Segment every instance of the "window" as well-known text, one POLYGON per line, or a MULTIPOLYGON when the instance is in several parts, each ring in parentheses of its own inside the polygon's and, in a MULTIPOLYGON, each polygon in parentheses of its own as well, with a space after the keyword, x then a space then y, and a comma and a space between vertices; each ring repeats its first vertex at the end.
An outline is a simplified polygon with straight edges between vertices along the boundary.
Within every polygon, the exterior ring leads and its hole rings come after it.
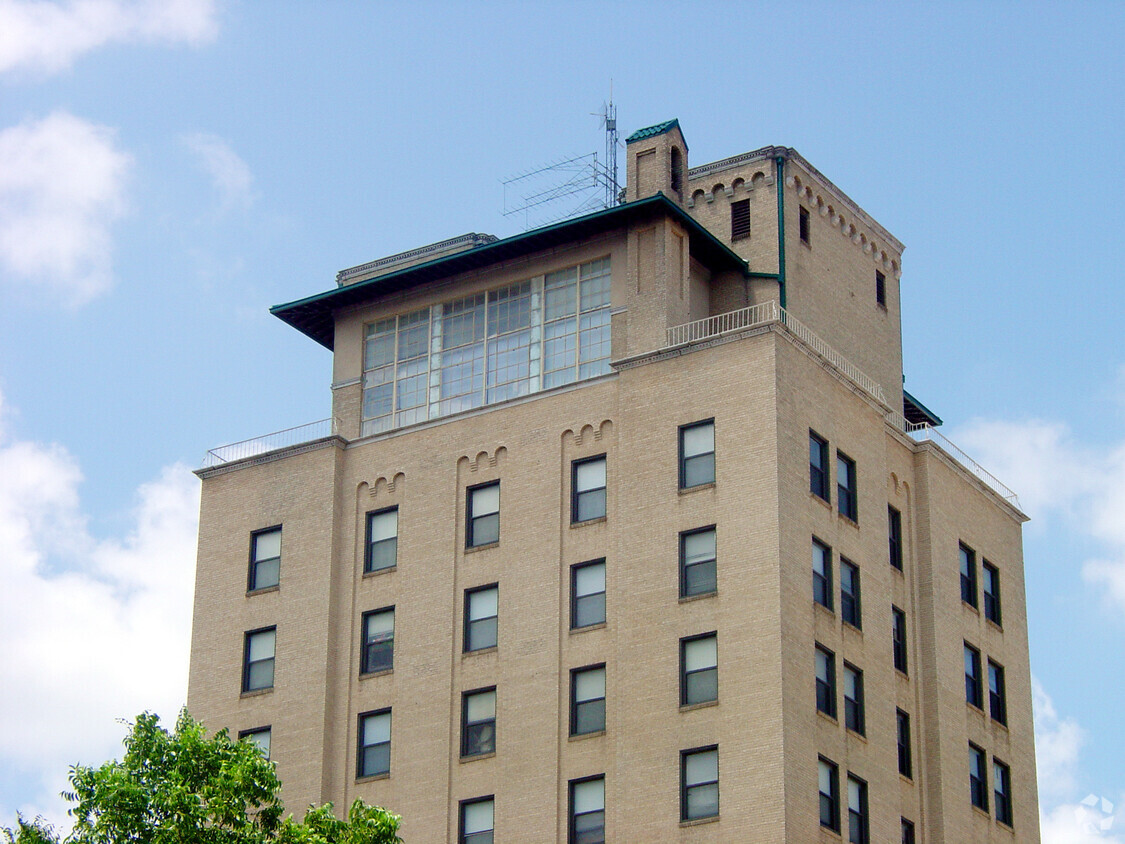
POLYGON ((820 826, 839 832, 840 826, 838 779, 838 765, 821 756, 818 765, 820 826))
POLYGON ((279 586, 279 577, 281 550, 282 527, 275 527, 252 533, 251 538, 251 545, 248 590, 253 591, 279 586))
POLYGON ((983 698, 981 668, 981 651, 965 642, 964 649, 965 682, 966 702, 978 708, 983 708, 983 698))
POLYGON ((397 566, 397 545, 398 513, 397 506, 367 514, 366 541, 364 572, 372 572, 388 569, 397 566))
POLYGON ((900 774, 908 778, 912 778, 912 756, 910 734, 910 715, 900 709, 896 711, 897 721, 898 769, 900 774))
POLYGON ((996 820, 1010 827, 1013 826, 1013 819, 1010 774, 1010 769, 1008 765, 994 758, 993 773, 995 814, 996 820))
POLYGON ((828 453, 828 442, 810 430, 809 435, 810 492, 826 501, 830 501, 829 484, 828 453))
POLYGON ((975 551, 961 543, 959 547, 961 595, 963 602, 975 608, 978 606, 977 589, 976 557, 975 551))
POLYGON ((714 421, 707 421, 680 427, 679 432, 680 462, 679 483, 682 490, 715 482, 715 454, 714 421))
POLYGON ((836 706, 835 654, 818 644, 815 650, 816 700, 817 710, 835 719, 837 713, 836 706))
POLYGON ((363 645, 361 673, 371 673, 393 669, 394 625, 394 607, 384 609, 365 613, 362 618, 363 636, 363 645))
POLYGON ((716 531, 714 527, 682 533, 680 537, 680 597, 688 597, 717 592, 716 551, 716 531))
POLYGON ((889 561, 892 566, 899 571, 903 571, 903 555, 902 536, 901 515, 899 511, 893 507, 888 506, 888 527, 889 561))
POLYGON ((492 797, 486 797, 462 802, 460 806, 459 830, 459 844, 492 844, 493 840, 494 820, 494 802, 492 797))
POLYGON ((605 810, 604 775, 586 779, 571 781, 569 785, 570 799, 570 810, 568 840, 569 844, 605 844, 605 810))
POLYGON ((837 478, 838 512, 854 522, 858 522, 858 504, 856 466, 854 461, 841 452, 837 451, 837 478))
POLYGON ((877 270, 875 278, 876 284, 876 300, 878 305, 886 307, 886 281, 885 276, 882 272, 877 270))
POLYGON ((1001 606, 1000 578, 998 569, 986 560, 983 564, 983 589, 985 617, 999 626, 1002 622, 1001 606))
POLYGON ((681 751, 681 820, 686 821, 717 816, 719 812, 719 784, 718 753, 717 746, 681 751))
POLYGON ((991 718, 1001 724, 1007 724, 1005 678, 1003 666, 990 659, 988 663, 989 695, 991 718))
POLYGON ((832 575, 831 548, 814 538, 812 544, 813 593, 814 601, 828 609, 833 610, 832 575))
POLYGON ((271 627, 245 633, 244 662, 242 692, 250 692, 273 688, 274 682, 276 627, 271 627))
POLYGON ((571 569, 571 591, 572 595, 571 616, 571 627, 575 629, 605 623, 606 619, 606 569, 604 560, 575 564, 571 569))
POLYGON ((571 670, 571 715, 570 732, 572 736, 589 734, 604 731, 606 726, 606 677, 605 664, 571 670))
POLYGON ((858 567, 841 556, 840 568, 841 612, 842 620, 858 629, 862 628, 861 615, 860 582, 860 575, 858 567))
POLYGON ((271 735, 271 727, 267 726, 240 731, 238 735, 240 740, 247 740, 255 744, 264 758, 268 760, 270 757, 271 735))
POLYGON ((498 587, 494 584, 465 591, 465 618, 464 651, 468 652, 480 650, 497 646, 498 587))
POLYGON ((745 238, 750 236, 751 230, 750 201, 746 199, 732 202, 730 206, 731 228, 731 241, 745 238))
POLYGON ((470 692, 466 692, 463 696, 462 727, 462 741, 461 754, 463 758, 495 753, 496 728, 496 694, 495 687, 470 692))
POLYGON ((916 841, 915 836, 914 823, 904 818, 901 818, 901 844, 915 844, 916 841))
POLYGON ((359 720, 357 760, 357 778, 385 775, 390 772, 391 710, 385 709, 378 711, 361 714, 359 720))
POLYGON ((672 147, 670 154, 670 186, 672 190, 678 194, 682 194, 683 165, 682 162, 682 155, 677 147, 672 147))
POLYGON ((892 607, 893 623, 892 643, 894 667, 904 674, 908 673, 907 652, 906 619, 905 613, 896 607, 892 607))
POLYGON ((800 240, 807 245, 811 245, 810 236, 810 218, 809 211, 803 206, 799 206, 799 230, 800 240))
POLYGON ((500 483, 496 481, 491 483, 469 488, 468 493, 466 547, 477 547, 497 542, 499 538, 500 483))
POLYGON ((972 805, 988 813, 988 805, 985 751, 970 742, 969 748, 970 794, 972 805))
POLYGON ((869 844, 867 783, 849 773, 848 778, 849 839, 849 844, 869 844))
POLYGON ((717 635, 713 633, 693 637, 680 640, 681 680, 681 705, 689 705, 717 700, 717 635))
POLYGON ((577 523, 606 517, 606 459, 604 455, 599 457, 572 463, 572 522, 577 523))
POLYGON ((863 673, 861 670, 845 662, 844 667, 844 685, 845 723, 847 728, 861 735, 865 735, 865 719, 863 673))

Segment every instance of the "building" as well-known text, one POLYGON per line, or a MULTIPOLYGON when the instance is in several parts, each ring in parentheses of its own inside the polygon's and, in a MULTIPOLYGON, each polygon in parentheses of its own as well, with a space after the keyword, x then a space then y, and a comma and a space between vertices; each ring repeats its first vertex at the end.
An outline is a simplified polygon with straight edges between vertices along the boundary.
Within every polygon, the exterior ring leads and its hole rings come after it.
POLYGON ((676 120, 629 137, 626 201, 617 207, 504 239, 472 234, 340 272, 336 289, 273 308, 273 313, 334 353, 332 423, 211 452, 204 478, 188 706, 198 719, 258 739, 277 764, 288 806, 362 798, 402 813, 408 842, 648 842, 1035 842, 1039 841, 1020 513, 1013 495, 933 430, 940 420, 903 390, 899 295, 902 245, 791 148, 769 147, 692 169, 676 120))

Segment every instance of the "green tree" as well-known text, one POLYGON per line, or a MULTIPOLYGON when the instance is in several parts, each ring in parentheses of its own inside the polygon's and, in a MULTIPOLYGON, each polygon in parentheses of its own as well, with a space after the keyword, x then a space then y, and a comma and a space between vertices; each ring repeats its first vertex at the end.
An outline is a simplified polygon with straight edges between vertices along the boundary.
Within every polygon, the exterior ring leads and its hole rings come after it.
MULTIPOLYGON (((71 834, 62 840, 66 844, 398 844, 399 817, 385 810, 355 801, 346 821, 335 818, 331 804, 310 808, 302 822, 284 818, 275 768, 251 741, 233 741, 225 729, 209 737, 203 727, 184 711, 180 714, 172 734, 159 726, 159 717, 148 713, 138 716, 125 742, 125 758, 95 767, 73 766, 69 777, 72 790, 63 794, 73 804, 68 813, 76 820, 71 834)), ((12 844, 61 844, 57 832, 39 819, 30 823, 19 817, 16 829, 4 829, 0 839, 12 844)))

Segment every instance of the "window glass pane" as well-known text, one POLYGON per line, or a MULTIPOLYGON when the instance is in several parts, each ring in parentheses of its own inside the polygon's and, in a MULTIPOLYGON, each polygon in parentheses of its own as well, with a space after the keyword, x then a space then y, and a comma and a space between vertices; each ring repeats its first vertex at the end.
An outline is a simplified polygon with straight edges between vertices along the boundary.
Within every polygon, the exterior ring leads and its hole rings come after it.
POLYGON ((604 809, 604 779, 598 779, 574 784, 573 793, 573 807, 575 814, 579 814, 594 811, 600 811, 604 809))
POLYGON ((546 275, 544 284, 545 294, 545 320, 552 320, 575 314, 577 309, 577 268, 573 267, 546 275))
POLYGON ((592 669, 575 673, 575 696, 577 701, 585 701, 605 697, 605 669, 592 669))
POLYGON ((490 484, 490 485, 474 489, 472 493, 472 515, 475 517, 498 512, 500 503, 500 489, 499 484, 490 484))
POLYGON ((370 515, 370 537, 373 542, 393 538, 397 536, 397 510, 390 510, 370 515))
POLYGON ((706 785, 694 786, 687 793, 687 818, 693 818, 711 817, 718 814, 718 783, 706 785))
POLYGON ((689 786, 698 783, 714 781, 718 779, 718 755, 717 750, 699 753, 694 753, 685 757, 685 781, 689 786))
POLYGON ((859 696, 859 674, 855 671, 849 668, 845 668, 845 695, 854 700, 858 700, 859 696))
POLYGON ((688 534, 684 536, 684 546, 685 564, 690 564, 714 558, 716 554, 716 533, 713 529, 688 534))
POLYGON ((862 810, 861 789, 861 784, 850 777, 848 779, 848 792, 849 810, 860 814, 862 810))
POLYGON ((364 745, 372 745, 390 741, 391 717, 390 712, 364 717, 364 745))
POLYGON ((717 666, 717 637, 713 636, 703 637, 685 642, 684 654, 685 670, 693 671, 717 666))
POLYGON ((709 423, 702 425, 696 425, 683 429, 683 448, 685 458, 714 451, 714 425, 709 423))
POLYGON ((832 776, 833 772, 830 765, 823 761, 819 761, 819 789, 822 794, 830 795, 832 791, 832 776))
POLYGON ((495 691, 490 691, 472 694, 466 698, 466 714, 469 721, 477 721, 493 719, 495 715, 495 702, 496 696, 495 691))
POLYGON ((581 308, 583 312, 608 305, 610 301, 610 285, 609 262, 607 258, 599 261, 586 264, 581 267, 582 273, 580 284, 580 296, 581 308))
POLYGON ((477 591, 470 594, 470 620, 478 620, 498 615, 498 589, 492 588, 477 591))
POLYGON ((274 655, 276 631, 272 630, 257 632, 250 637, 249 650, 249 661, 254 662, 265 659, 272 659, 274 655))
POLYGON ((606 459, 591 460, 576 465, 577 489, 581 491, 604 487, 606 483, 606 459))
POLYGON ((464 820, 464 830, 466 834, 491 831, 493 827, 493 800, 481 801, 463 805, 464 820))
POLYGON ((259 561, 280 556, 281 546, 281 529, 260 533, 255 535, 255 551, 254 560, 259 561))
POLYGON ((830 678, 830 672, 831 658, 823 651, 817 648, 816 653, 816 666, 817 678, 825 682, 829 682, 830 678))
POLYGON ((442 329, 442 339, 444 348, 448 349, 484 340, 485 294, 479 294, 448 303, 443 306, 442 329))
POLYGON ((394 610, 376 613, 367 616, 367 628, 366 632, 368 642, 386 638, 388 633, 393 635, 394 625, 394 610))
POLYGON ((575 570, 576 594, 580 596, 603 592, 605 591, 605 564, 595 564, 593 565, 583 566, 575 570))

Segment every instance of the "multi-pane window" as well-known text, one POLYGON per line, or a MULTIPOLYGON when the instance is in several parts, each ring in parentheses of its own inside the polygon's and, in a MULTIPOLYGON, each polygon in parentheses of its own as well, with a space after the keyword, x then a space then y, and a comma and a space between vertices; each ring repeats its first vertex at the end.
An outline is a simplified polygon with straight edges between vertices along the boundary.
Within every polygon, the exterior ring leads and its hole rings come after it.
POLYGON ((717 747, 703 748, 681 752, 681 820, 687 821, 719 815, 719 776, 717 747))
POLYGON ((876 273, 876 298, 877 304, 886 307, 886 281, 885 276, 882 272, 877 270, 876 273))
POLYGON ((912 779, 912 756, 910 732, 910 719, 909 714, 900 709, 896 710, 897 730, 898 765, 899 773, 912 779))
POLYGON ((543 340, 542 380, 544 389, 608 373, 610 350, 610 260, 606 258, 546 275, 544 279, 543 340))
POLYGON ((986 812, 988 811, 986 760, 985 752, 980 748, 970 742, 969 750, 970 796, 972 805, 986 812))
POLYGON ((605 664, 571 670, 571 706, 570 735, 582 735, 604 731, 606 726, 606 677, 605 664))
POLYGON ((714 527, 682 533, 680 537, 680 596, 685 597, 713 593, 717 590, 716 553, 716 531, 714 527))
POLYGON ((251 591, 278 586, 280 570, 282 527, 275 527, 253 533, 251 537, 250 567, 248 588, 251 591))
POLYGON ((1006 693, 1004 667, 990 659, 988 665, 989 698, 991 718, 1001 724, 1007 724, 1006 693))
POLYGON ((362 618, 363 642, 361 673, 371 673, 393 669, 394 627, 394 607, 365 613, 362 618))
POLYGON ((888 506, 888 531, 889 561, 892 566, 899 571, 903 571, 903 550, 901 513, 893 507, 888 506))
POLYGON ((981 669, 981 654, 977 648, 965 643, 964 648, 965 694, 967 703, 979 708, 983 708, 983 695, 981 669))
POLYGON ((799 233, 801 242, 810 246, 810 215, 808 210, 803 206, 799 206, 799 233))
POLYGON ((901 817, 901 844, 916 844, 915 831, 913 822, 901 817))
POLYGON ((833 652, 817 644, 815 652, 816 700, 817 710, 835 719, 837 711, 836 702, 835 656, 833 652))
POLYGON ((495 752, 496 730, 496 694, 495 687, 465 693, 463 697, 462 718, 462 736, 461 753, 462 757, 478 756, 495 752))
POLYGON ((357 756, 357 778, 389 774, 390 769, 391 715, 390 708, 378 711, 361 714, 359 720, 357 756))
POLYGON ((837 765, 824 757, 820 757, 818 761, 819 807, 819 817, 821 826, 839 833, 840 825, 839 796, 839 777, 837 765))
POLYGON ((462 802, 460 806, 459 829, 459 844, 492 844, 494 828, 494 801, 492 797, 486 797, 462 802))
POLYGON ((999 570, 985 559, 982 566, 983 576, 983 593, 984 613, 986 618, 998 625, 1002 624, 1001 605, 1000 579, 999 570))
POLYGON ((689 705, 718 700, 717 636, 714 632, 708 634, 682 639, 680 645, 681 673, 681 705, 689 705))
POLYGON ((976 558, 975 551, 962 543, 959 547, 961 596, 963 601, 974 608, 978 606, 976 558))
POLYGON ((572 522, 576 523, 606 517, 606 456, 602 456, 574 462, 572 472, 572 522))
POLYGON ((861 614, 860 579, 860 572, 856 565, 841 556, 840 568, 841 618, 847 623, 858 629, 862 627, 861 614))
POLYGON ((830 501, 828 451, 828 442, 810 430, 809 439, 810 492, 826 501, 830 501))
POLYGON ((367 516, 364 572, 379 571, 397 566, 398 512, 397 507, 369 513, 367 516))
POLYGON ((571 569, 571 627, 576 629, 606 622, 606 568, 604 560, 575 564, 571 569))
POLYGON ((896 669, 904 674, 908 673, 907 650, 906 617, 904 611, 896 607, 892 607, 893 624, 892 637, 893 663, 896 669))
POLYGON ((274 683, 276 628, 271 627, 245 633, 243 680, 242 685, 243 693, 272 688, 274 683))
POLYGON ((464 651, 469 652, 497 646, 498 594, 498 587, 494 584, 465 591, 465 612, 464 651))
POLYGON ((858 522, 858 501, 856 467, 855 461, 838 450, 837 455, 837 480, 838 512, 854 522, 858 522))
POLYGON ((569 785, 570 808, 569 819, 568 844, 605 844, 605 804, 604 775, 580 780, 571 781, 569 785))
POLYGON ((263 757, 268 760, 270 758, 271 740, 272 731, 270 727, 266 726, 240 731, 238 735, 240 740, 247 740, 253 743, 258 749, 263 757))
POLYGON ((849 844, 869 844, 869 830, 867 784, 866 782, 850 774, 848 774, 848 785, 849 844))
POLYGON ((500 483, 497 481, 469 488, 467 495, 467 514, 466 547, 477 547, 497 542, 499 538, 500 516, 500 483))
POLYGON ((749 237, 751 233, 750 201, 747 199, 735 201, 730 203, 731 235, 732 241, 749 237))
POLYGON ((1013 826, 1012 797, 1011 793, 1010 770, 1008 765, 994 758, 993 771, 994 797, 995 816, 998 821, 1010 827, 1013 826))
POLYGON ((706 421, 680 427, 679 432, 679 449, 680 453, 679 472, 679 485, 682 490, 715 482, 715 434, 713 421, 706 421))
POLYGON ((833 610, 832 569, 831 548, 814 538, 812 542, 812 565, 813 593, 814 601, 830 610, 833 610))
POLYGON ((845 723, 847 728, 861 735, 865 734, 865 715, 863 673, 861 670, 845 662, 844 667, 844 687, 845 723))

